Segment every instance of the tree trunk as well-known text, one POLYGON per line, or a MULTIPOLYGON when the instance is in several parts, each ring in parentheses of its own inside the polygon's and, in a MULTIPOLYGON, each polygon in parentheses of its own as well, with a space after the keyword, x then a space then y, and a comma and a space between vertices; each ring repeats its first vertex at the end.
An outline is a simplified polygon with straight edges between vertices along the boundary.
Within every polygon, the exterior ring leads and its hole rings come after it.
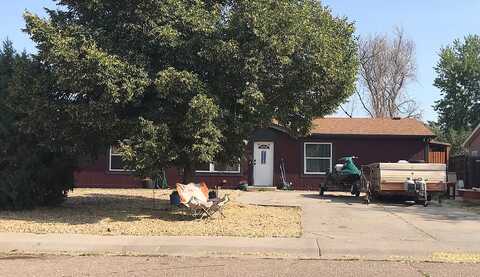
POLYGON ((190 164, 184 166, 183 175, 183 183, 186 184, 190 183, 195 181, 195 171, 194 167, 190 164))

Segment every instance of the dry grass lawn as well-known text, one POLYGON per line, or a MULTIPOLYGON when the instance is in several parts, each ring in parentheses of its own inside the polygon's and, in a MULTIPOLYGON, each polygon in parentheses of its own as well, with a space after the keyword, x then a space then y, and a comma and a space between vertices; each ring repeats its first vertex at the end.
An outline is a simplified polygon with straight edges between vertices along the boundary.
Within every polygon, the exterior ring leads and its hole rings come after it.
POLYGON ((480 254, 478 253, 461 253, 439 252, 435 252, 437 253, 433 253, 432 257, 433 261, 439 262, 456 263, 480 263, 480 254))
POLYGON ((157 190, 155 197, 156 201, 154 206, 152 190, 144 189, 75 189, 69 196, 67 201, 59 207, 51 208, 41 208, 30 211, 0 211, 0 232, 57 233, 95 234, 106 235, 173 235, 214 236, 269 237, 297 237, 301 235, 301 212, 299 208, 283 207, 268 207, 248 205, 242 205, 235 202, 236 191, 222 191, 221 194, 228 193, 232 200, 224 209, 225 219, 217 215, 211 219, 201 220, 193 218, 180 210, 170 208, 168 199, 171 191, 157 190))

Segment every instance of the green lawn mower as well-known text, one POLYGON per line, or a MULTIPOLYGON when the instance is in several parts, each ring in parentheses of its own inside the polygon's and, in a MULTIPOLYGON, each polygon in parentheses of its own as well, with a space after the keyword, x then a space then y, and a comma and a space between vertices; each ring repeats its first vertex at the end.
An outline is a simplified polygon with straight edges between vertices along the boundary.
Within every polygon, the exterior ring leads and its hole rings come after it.
POLYGON ((349 192, 357 197, 360 196, 360 182, 361 172, 358 168, 353 161, 356 157, 352 156, 353 157, 344 157, 339 159, 332 172, 327 173, 326 182, 320 185, 320 189, 319 191, 320 195, 324 195, 325 191, 334 191, 349 192))

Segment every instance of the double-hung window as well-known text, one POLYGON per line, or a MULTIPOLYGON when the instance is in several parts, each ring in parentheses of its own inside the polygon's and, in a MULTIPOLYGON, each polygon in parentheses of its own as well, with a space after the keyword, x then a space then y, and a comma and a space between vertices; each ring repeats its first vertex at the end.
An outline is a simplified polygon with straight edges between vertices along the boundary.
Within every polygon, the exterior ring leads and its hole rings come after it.
POLYGON ((304 142, 304 174, 326 174, 331 171, 332 163, 332 144, 330 143, 304 142))
POLYGON ((122 157, 118 151, 118 148, 115 146, 111 146, 109 150, 109 171, 116 171, 120 172, 125 171, 130 171, 132 170, 125 169, 125 164, 122 160, 122 157))

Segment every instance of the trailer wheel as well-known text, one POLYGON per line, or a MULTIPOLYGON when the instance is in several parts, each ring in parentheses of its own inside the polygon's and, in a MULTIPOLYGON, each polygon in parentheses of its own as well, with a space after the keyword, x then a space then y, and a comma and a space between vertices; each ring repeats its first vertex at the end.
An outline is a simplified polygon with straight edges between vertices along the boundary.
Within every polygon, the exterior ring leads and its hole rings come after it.
POLYGON ((352 195, 356 196, 354 197, 359 197, 360 193, 360 189, 358 184, 355 183, 351 185, 351 191, 350 191, 352 195))
POLYGON ((370 204, 371 201, 370 196, 368 193, 367 194, 364 199, 366 205, 367 203, 367 205, 370 204))

